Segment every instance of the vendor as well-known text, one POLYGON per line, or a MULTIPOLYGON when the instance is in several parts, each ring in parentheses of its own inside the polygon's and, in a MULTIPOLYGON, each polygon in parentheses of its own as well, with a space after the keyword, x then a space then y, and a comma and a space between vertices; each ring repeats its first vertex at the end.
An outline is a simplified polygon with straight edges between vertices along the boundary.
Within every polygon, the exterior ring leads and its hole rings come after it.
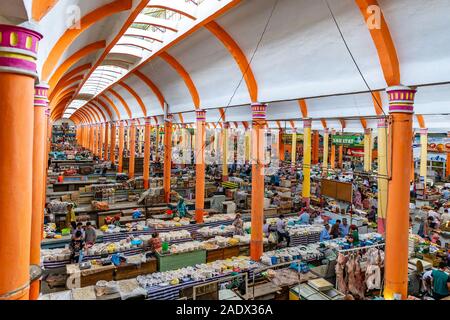
POLYGON ((355 246, 359 245, 359 234, 358 229, 356 225, 351 225, 350 227, 350 231, 348 236, 349 242, 350 242, 355 246))
POLYGON ((445 226, 450 220, 450 216, 449 211, 448 209, 444 209, 444 213, 441 216, 441 226, 445 226))
POLYGON ((330 240, 330 226, 329 224, 325 224, 323 229, 320 234, 320 242, 327 241, 325 240, 330 240))
POLYGON ((149 242, 150 248, 152 251, 160 253, 162 249, 162 243, 158 233, 154 233, 152 236, 152 237, 149 242))
POLYGON ((348 235, 350 226, 348 223, 347 218, 343 218, 342 221, 343 222, 339 225, 340 235, 342 237, 346 237, 348 235))
POLYGON ((300 224, 305 225, 310 223, 310 218, 311 218, 307 208, 303 208, 301 213, 299 217, 299 220, 300 224))
POLYGON ((331 235, 332 239, 336 239, 340 237, 340 228, 341 220, 337 219, 335 223, 331 228, 330 233, 330 237, 331 235))
POLYGON ((375 207, 373 205, 367 216, 369 222, 376 222, 377 211, 375 207))
POLYGON ((244 234, 243 224, 244 224, 240 213, 237 213, 234 220, 232 225, 235 227, 234 234, 234 235, 238 235, 243 236, 244 234))

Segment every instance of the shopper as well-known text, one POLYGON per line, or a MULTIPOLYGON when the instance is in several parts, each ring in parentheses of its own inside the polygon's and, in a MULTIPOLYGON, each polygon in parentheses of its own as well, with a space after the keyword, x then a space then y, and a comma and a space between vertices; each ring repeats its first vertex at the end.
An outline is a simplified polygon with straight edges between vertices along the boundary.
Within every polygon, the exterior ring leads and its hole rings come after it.
POLYGON ((448 296, 449 295, 448 286, 449 281, 450 283, 450 278, 448 274, 444 271, 446 267, 446 264, 442 261, 439 265, 439 269, 433 270, 432 272, 433 298, 436 300, 440 300, 448 296))
POLYGON ((233 226, 235 227, 234 234, 234 235, 238 235, 243 236, 244 234, 243 224, 244 224, 240 213, 237 213, 233 222, 233 226))
POLYGON ((80 255, 84 249, 85 245, 82 235, 82 232, 78 230, 78 231, 75 232, 74 236, 71 240, 69 247, 71 252, 71 262, 73 263, 77 263, 81 262, 80 259, 80 255))
POLYGON ((89 220, 86 224, 85 237, 85 241, 87 246, 91 246, 96 243, 97 236, 95 228, 94 229, 90 221, 89 220))
POLYGON ((285 224, 284 217, 283 215, 280 215, 278 220, 276 224, 276 228, 278 236, 278 240, 279 244, 285 239, 286 239, 287 243, 288 248, 290 244, 290 237, 288 233, 285 228, 286 228, 285 224))
POLYGON ((66 223, 66 227, 68 228, 72 227, 72 229, 75 229, 76 227, 76 217, 73 204, 68 204, 67 206, 66 223))
POLYGON ((347 221, 347 218, 343 218, 342 221, 343 222, 339 225, 340 235, 342 237, 346 237, 348 235, 350 226, 347 221))
POLYGON ((325 224, 323 229, 320 235, 320 242, 327 241, 325 240, 330 240, 330 228, 329 224, 325 224))
POLYGON ((340 233, 339 229, 341 222, 341 220, 336 220, 336 222, 331 228, 330 235, 332 239, 335 239, 340 237, 340 233))

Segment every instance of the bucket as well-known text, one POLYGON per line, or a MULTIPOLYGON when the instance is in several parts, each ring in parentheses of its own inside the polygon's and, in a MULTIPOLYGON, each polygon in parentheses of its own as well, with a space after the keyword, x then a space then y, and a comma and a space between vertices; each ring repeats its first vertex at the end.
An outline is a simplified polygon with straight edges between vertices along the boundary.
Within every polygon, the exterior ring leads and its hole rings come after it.
POLYGON ((162 245, 162 250, 163 252, 167 252, 169 249, 169 243, 167 242, 163 242, 162 245))

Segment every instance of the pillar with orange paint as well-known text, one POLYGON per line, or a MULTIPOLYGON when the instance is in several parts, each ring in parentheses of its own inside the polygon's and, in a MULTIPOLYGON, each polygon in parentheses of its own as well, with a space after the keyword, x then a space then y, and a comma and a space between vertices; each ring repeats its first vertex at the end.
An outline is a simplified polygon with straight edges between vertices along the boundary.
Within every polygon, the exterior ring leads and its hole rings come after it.
POLYGON ((106 139, 105 138, 106 124, 104 123, 100 123, 100 131, 99 150, 99 158, 103 160, 104 158, 105 160, 105 151, 104 146, 105 148, 105 143, 106 139))
POLYGON ((144 140, 144 162, 143 175, 144 189, 148 189, 149 187, 149 179, 150 159, 150 155, 151 147, 150 143, 151 133, 151 119, 152 118, 149 117, 145 118, 144 140))
POLYGON ((104 141, 104 149, 103 160, 106 161, 109 159, 109 143, 110 127, 108 122, 105 122, 104 125, 105 130, 104 141))
POLYGON ((328 171, 328 162, 329 136, 329 132, 328 128, 325 128, 324 130, 323 141, 323 157, 322 162, 323 160, 322 167, 322 172, 324 176, 326 176, 328 171))
POLYGON ((313 165, 317 165, 319 162, 319 148, 320 138, 318 130, 314 130, 313 133, 312 153, 312 163, 313 165))
POLYGON ((251 218, 251 231, 250 254, 252 260, 259 261, 263 253, 263 235, 264 213, 264 200, 265 186, 264 182, 265 152, 265 136, 264 127, 266 123, 266 117, 267 105, 261 104, 252 104, 252 116, 253 120, 252 137, 252 165, 251 218))
MULTIPOLYGON (((331 146, 330 159, 330 167, 332 171, 335 169, 336 165, 336 147, 332 140, 331 142, 331 146)), ((336 134, 336 131, 334 130, 332 130, 331 135, 332 139, 336 134)))
POLYGON ((116 124, 115 122, 111 122, 110 125, 111 129, 110 140, 110 149, 109 147, 110 153, 110 161, 114 166, 116 159, 115 153, 116 147, 116 124))
POLYGON ((163 180, 163 184, 165 200, 166 204, 170 202, 171 182, 171 178, 172 156, 172 129, 173 115, 168 115, 165 120, 164 127, 164 159, 163 180))
POLYGON ((410 183, 410 166, 405 164, 409 163, 412 144, 414 101, 416 90, 402 86, 388 88, 387 92, 389 99, 389 111, 391 115, 390 132, 391 146, 390 151, 391 153, 389 190, 386 229, 385 270, 385 276, 384 297, 389 300, 394 299, 406 299, 408 294, 408 265, 409 223, 410 183))
MULTIPOLYGON (((46 111, 48 104, 47 94, 49 87, 43 83, 35 86, 34 109, 33 148, 33 154, 32 161, 33 167, 32 190, 31 232, 30 253, 30 261, 31 265, 40 266, 41 239, 43 230, 43 223, 44 201, 43 194, 46 185, 44 179, 45 174, 46 144, 46 132, 47 122, 46 111)), ((40 281, 36 280, 30 284, 30 293, 29 298, 36 301, 40 292, 40 281)))
POLYGON ((292 137, 291 154, 291 166, 295 168, 296 167, 297 149, 297 131, 294 127, 293 130, 292 137))
POLYGON ((124 121, 119 121, 119 137, 118 156, 118 172, 121 173, 123 172, 123 163, 124 145, 125 141, 124 136, 124 125, 125 125, 124 121))
POLYGON ((283 129, 279 129, 279 153, 280 161, 285 161, 285 154, 284 147, 285 149, 284 143, 283 136, 284 132, 283 129))
POLYGON ((206 111, 202 110, 196 110, 196 126, 197 124, 196 132, 195 155, 196 177, 195 200, 195 218, 197 223, 203 223, 204 212, 205 198, 205 155, 206 133, 206 111))
POLYGON ((89 126, 89 147, 88 147, 90 151, 94 154, 94 141, 95 133, 94 126, 95 125, 91 124, 89 126))
POLYGON ((31 225, 32 221, 33 151, 33 142, 34 113, 33 108, 35 81, 37 77, 36 66, 36 61, 38 42, 43 38, 39 33, 22 27, 7 25, 0 25, 0 51, 3 55, 0 60, 0 108, 2 115, 1 119, 3 124, 0 128, 0 149, 2 153, 0 167, 0 269, 0 300, 24 300, 29 298, 31 225))
POLYGON ((129 135, 129 150, 130 154, 129 159, 129 178, 134 178, 135 174, 135 166, 136 146, 136 120, 132 119, 130 120, 129 135))

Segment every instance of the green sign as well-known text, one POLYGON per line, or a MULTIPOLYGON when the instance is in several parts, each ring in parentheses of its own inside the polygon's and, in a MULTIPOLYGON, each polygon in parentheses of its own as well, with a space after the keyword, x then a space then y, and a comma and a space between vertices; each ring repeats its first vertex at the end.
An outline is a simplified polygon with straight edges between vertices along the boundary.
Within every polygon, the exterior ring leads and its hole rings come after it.
POLYGON ((364 137, 361 135, 336 135, 332 136, 332 144, 337 145, 342 145, 352 147, 360 147, 364 145, 364 137))

